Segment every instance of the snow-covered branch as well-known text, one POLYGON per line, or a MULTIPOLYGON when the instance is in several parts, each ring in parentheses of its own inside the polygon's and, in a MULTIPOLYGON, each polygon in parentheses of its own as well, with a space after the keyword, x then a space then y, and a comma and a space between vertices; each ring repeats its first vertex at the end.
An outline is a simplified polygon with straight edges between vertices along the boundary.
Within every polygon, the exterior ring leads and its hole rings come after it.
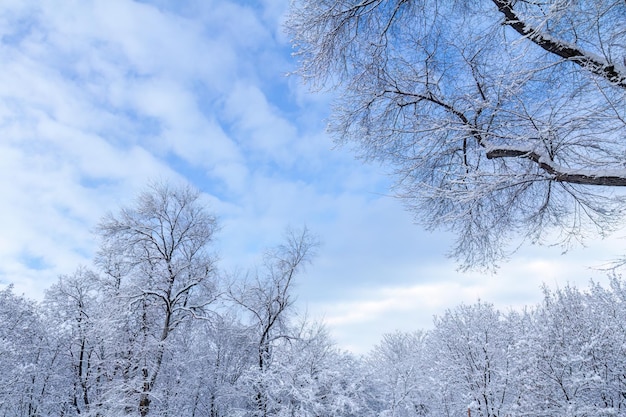
POLYGON ((535 150, 514 148, 510 147, 489 147, 486 153, 487 159, 506 158, 525 158, 531 160, 553 177, 554 181, 586 185, 615 186, 626 186, 626 170, 605 170, 601 171, 581 170, 572 170, 558 164, 553 161, 545 154, 535 150))
POLYGON ((504 23, 545 50, 560 57, 575 63, 597 75, 622 88, 626 88, 626 66, 616 63, 610 63, 604 58, 589 51, 584 50, 576 44, 570 43, 563 40, 557 39, 524 22, 513 8, 513 2, 509 0, 492 0, 498 8, 505 18, 504 23))

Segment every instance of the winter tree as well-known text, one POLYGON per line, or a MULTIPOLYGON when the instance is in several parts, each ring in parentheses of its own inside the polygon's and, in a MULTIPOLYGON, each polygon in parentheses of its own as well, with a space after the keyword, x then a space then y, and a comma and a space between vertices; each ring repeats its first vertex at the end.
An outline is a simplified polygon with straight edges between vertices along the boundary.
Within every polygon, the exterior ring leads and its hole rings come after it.
POLYGON ((326 329, 320 323, 308 323, 305 319, 298 331, 293 333, 286 342, 275 347, 273 366, 263 375, 266 382, 268 401, 271 405, 272 415, 279 417, 297 416, 302 417, 333 416, 353 417, 352 416, 366 417, 370 415, 364 401, 366 374, 350 354, 340 351, 334 346, 326 329))
POLYGON ((256 355, 255 360, 257 367, 250 377, 254 400, 257 411, 256 415, 264 417, 271 414, 266 377, 272 365, 274 348, 276 344, 294 337, 293 330, 290 324, 295 300, 293 293, 296 276, 311 260, 318 242, 307 229, 297 230, 288 230, 284 243, 267 251, 263 257, 263 265, 247 280, 232 288, 229 292, 230 299, 243 311, 249 324, 249 330, 256 355))
MULTIPOLYGON (((176 393, 180 400, 176 403, 169 401, 170 407, 167 415, 179 415, 219 417, 237 415, 237 411, 244 410, 248 400, 242 377, 250 369, 256 369, 256 352, 252 343, 248 327, 237 320, 232 314, 222 314, 210 320, 192 321, 185 322, 185 329, 177 334, 176 351, 168 362, 163 374, 169 395, 176 393)), ((167 397, 166 393, 160 396, 167 397)))
POLYGON ((110 297, 118 302, 113 307, 111 323, 118 327, 116 334, 122 335, 123 342, 111 347, 120 349, 117 353, 123 369, 119 372, 123 377, 121 396, 127 401, 124 407, 127 411, 138 408, 141 415, 145 416, 149 413, 153 390, 158 379, 165 355, 170 347, 170 335, 185 321, 196 316, 203 316, 208 305, 215 300, 214 257, 209 248, 217 228, 216 218, 202 206, 199 192, 187 186, 175 187, 167 184, 155 183, 140 195, 134 206, 121 209, 118 214, 108 214, 96 229, 101 239, 101 247, 96 261, 106 276, 105 285, 110 297))
POLYGON ((513 372, 513 362, 510 354, 515 338, 514 327, 510 325, 499 311, 489 304, 479 302, 470 306, 462 305, 452 310, 446 311, 444 315, 435 319, 435 328, 432 333, 431 348, 435 384, 438 388, 440 401, 440 412, 444 415, 462 415, 469 407, 473 416, 484 417, 496 417, 510 414, 515 408, 518 395, 518 388, 513 372))
POLYGON ((520 360, 519 374, 523 376, 524 388, 520 403, 520 414, 532 414, 538 416, 569 415, 574 416, 610 416, 623 414, 626 410, 626 377, 624 322, 625 313, 624 282, 613 278, 610 289, 605 289, 593 282, 590 290, 585 292, 570 286, 553 291, 546 288, 543 304, 537 308, 533 315, 533 323, 526 335, 519 334, 519 340, 528 345, 526 349, 516 353, 520 360))
POLYGON ((102 300, 97 299, 97 277, 93 272, 81 266, 74 274, 60 277, 57 283, 51 286, 46 292, 46 296, 43 304, 45 323, 51 331, 59 348, 59 355, 56 376, 61 379, 64 393, 58 396, 72 406, 72 410, 65 413, 88 415, 96 410, 102 403, 103 382, 101 373, 103 369, 102 361, 106 359, 101 356, 101 332, 106 331, 106 324, 98 320, 102 300))
POLYGON ((533 242, 555 241, 567 245, 592 232, 606 233, 616 228, 622 217, 625 199, 620 187, 626 186, 626 49, 626 2, 613 0, 547 1, 482 0, 431 2, 420 0, 294 0, 287 25, 300 60, 300 73, 314 89, 339 89, 329 128, 339 144, 352 144, 363 159, 388 164, 396 175, 398 193, 425 227, 450 229, 459 236, 451 253, 465 267, 488 267, 507 254, 507 240, 520 236, 533 242))
POLYGON ((64 398, 59 398, 58 383, 55 372, 59 359, 59 349, 53 333, 47 330, 43 322, 38 305, 22 296, 15 295, 11 286, 0 290, 0 415, 5 416, 27 417, 43 415, 62 415, 66 406, 64 398))
POLYGON ((430 389, 432 385, 427 367, 427 341, 425 332, 403 333, 398 331, 384 335, 382 340, 372 351, 367 358, 367 362, 372 373, 372 377, 375 382, 374 386, 381 401, 379 416, 387 417, 411 417, 426 416, 433 412, 433 406, 434 400, 430 389))

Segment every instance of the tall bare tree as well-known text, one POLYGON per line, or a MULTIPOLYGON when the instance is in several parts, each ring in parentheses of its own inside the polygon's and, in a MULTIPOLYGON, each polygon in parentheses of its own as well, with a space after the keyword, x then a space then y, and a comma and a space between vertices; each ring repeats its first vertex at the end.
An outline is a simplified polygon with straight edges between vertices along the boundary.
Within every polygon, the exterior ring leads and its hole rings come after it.
POLYGON ((465 267, 489 267, 508 253, 506 242, 520 236, 533 242, 557 242, 567 245, 591 232, 605 234, 620 225, 625 205, 622 187, 626 186, 626 3, 622 0, 479 0, 461 1, 391 0, 294 0, 287 25, 300 59, 300 74, 315 88, 339 90, 329 129, 339 144, 353 143, 362 159, 389 164, 397 178, 397 191, 418 221, 430 228, 448 228, 458 235, 452 254, 465 267))
POLYGON ((293 294, 296 276, 311 260, 318 243, 313 235, 304 227, 301 231, 289 230, 286 235, 285 243, 269 250, 264 254, 262 268, 255 273, 250 280, 243 282, 238 286, 233 286, 229 293, 231 300, 246 313, 249 329, 256 354, 258 379, 255 383, 254 392, 254 402, 257 407, 256 415, 264 417, 272 413, 268 409, 268 402, 264 378, 264 374, 270 369, 273 358, 272 350, 276 343, 295 337, 289 322, 292 317, 290 314, 294 307, 295 298, 293 294))
POLYGON ((155 183, 141 194, 133 207, 121 209, 118 214, 109 214, 101 222, 97 230, 101 239, 101 247, 96 261, 108 277, 111 295, 119 300, 120 314, 126 315, 119 320, 133 346, 125 354, 129 363, 128 370, 124 373, 130 386, 139 396, 139 414, 145 417, 149 412, 152 392, 158 377, 171 333, 184 321, 203 312, 207 305, 215 300, 214 257, 209 249, 217 227, 216 218, 201 204, 199 192, 187 186, 175 187, 167 184, 155 183))

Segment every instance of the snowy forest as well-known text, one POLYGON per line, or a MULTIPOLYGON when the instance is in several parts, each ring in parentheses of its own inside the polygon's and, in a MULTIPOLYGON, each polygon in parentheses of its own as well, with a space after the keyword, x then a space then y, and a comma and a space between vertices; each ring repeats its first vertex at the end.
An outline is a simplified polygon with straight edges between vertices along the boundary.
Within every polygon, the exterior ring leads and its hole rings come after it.
POLYGON ((626 408, 626 282, 614 275, 607 289, 594 282, 584 291, 571 287, 556 290, 544 289, 544 302, 526 310, 501 312, 485 301, 454 307, 435 319, 432 330, 388 333, 370 353, 359 357, 335 347, 323 324, 310 321, 294 307, 293 286, 314 258, 317 241, 307 229, 287 231, 284 241, 263 253, 263 262, 246 273, 224 273, 211 250, 218 221, 201 203, 199 193, 190 187, 153 184, 132 204, 104 217, 96 229, 101 244, 92 270, 82 266, 50 287, 41 303, 15 294, 10 286, 0 292, 0 415, 7 417, 64 416, 329 416, 554 416, 581 416, 622 415, 626 408))
MULTIPOLYGON (((0 291, 0 417, 90 416, 253 417, 405 417, 626 416, 626 281, 614 270, 607 286, 592 281, 585 291, 571 286, 543 289, 543 301, 522 311, 499 311, 488 300, 454 307, 434 318, 432 329, 404 333, 391 331, 367 354, 359 356, 337 348, 323 322, 314 322, 296 308, 294 287, 314 259, 319 240, 307 228, 286 230, 283 240, 260 254, 260 264, 237 271, 222 271, 214 245, 219 221, 192 187, 154 183, 133 201, 104 217, 94 230, 99 246, 91 267, 77 265, 74 273, 59 277, 39 302, 15 293, 10 286, 0 291)), ((462 269, 489 270, 525 243, 562 245, 565 250, 585 239, 603 237, 624 227, 626 174, 626 3, 622 0, 480 0, 464 1, 386 0, 293 0, 285 23, 300 66, 296 72, 313 90, 327 93, 335 99, 328 130, 337 144, 350 146, 361 159, 387 167, 396 180, 394 191, 426 229, 450 231, 457 237, 450 253, 462 269)))

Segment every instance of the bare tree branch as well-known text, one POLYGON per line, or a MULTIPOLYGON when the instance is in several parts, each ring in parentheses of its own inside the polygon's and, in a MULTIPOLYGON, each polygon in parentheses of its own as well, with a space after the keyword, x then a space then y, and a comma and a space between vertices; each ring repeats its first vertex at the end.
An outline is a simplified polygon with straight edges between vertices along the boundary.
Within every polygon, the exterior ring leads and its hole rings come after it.
POLYGON ((504 15, 505 19, 504 24, 510 26, 520 34, 547 51, 567 60, 575 63, 597 75, 622 88, 626 88, 626 64, 622 65, 608 62, 600 56, 584 50, 576 45, 560 40, 556 39, 549 35, 544 33, 524 22, 513 9, 513 2, 510 0, 492 0, 500 12, 504 15))

